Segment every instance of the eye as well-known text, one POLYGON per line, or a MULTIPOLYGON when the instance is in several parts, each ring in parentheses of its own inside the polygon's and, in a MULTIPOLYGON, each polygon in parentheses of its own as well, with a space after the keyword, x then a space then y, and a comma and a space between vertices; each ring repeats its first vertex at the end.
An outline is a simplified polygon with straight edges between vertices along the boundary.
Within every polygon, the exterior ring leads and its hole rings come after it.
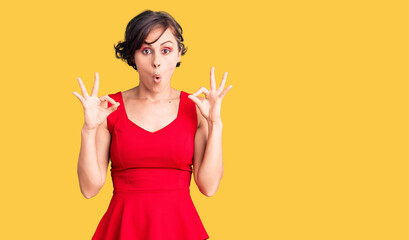
POLYGON ((145 54, 149 54, 151 50, 146 48, 142 50, 142 53, 145 54))
POLYGON ((172 51, 170 50, 172 49, 166 49, 168 48, 162 50, 166 53, 166 54, 172 51))

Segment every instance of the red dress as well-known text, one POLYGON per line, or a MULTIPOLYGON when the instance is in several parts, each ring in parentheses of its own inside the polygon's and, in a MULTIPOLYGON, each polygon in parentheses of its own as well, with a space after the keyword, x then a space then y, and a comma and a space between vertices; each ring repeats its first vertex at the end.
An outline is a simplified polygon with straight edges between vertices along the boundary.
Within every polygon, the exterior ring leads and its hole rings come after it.
MULTIPOLYGON (((110 156, 111 160, 111 173, 114 191, 108 208, 98 225, 92 239, 97 240, 203 240, 209 238, 191 198, 190 193, 194 147, 194 138, 197 127, 197 119, 195 103, 187 97, 188 93, 181 91, 178 113, 176 119, 158 131, 151 132, 140 127, 129 119, 126 112, 121 91, 108 96, 121 103, 118 109, 109 115, 107 119, 108 128, 111 134, 110 156)), ((108 107, 112 106, 108 102, 108 107)))

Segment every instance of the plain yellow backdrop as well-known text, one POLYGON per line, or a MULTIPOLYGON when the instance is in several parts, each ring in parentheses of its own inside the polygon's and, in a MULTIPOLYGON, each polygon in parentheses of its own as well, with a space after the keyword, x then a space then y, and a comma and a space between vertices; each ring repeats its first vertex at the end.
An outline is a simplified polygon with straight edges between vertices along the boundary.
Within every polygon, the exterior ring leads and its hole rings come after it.
POLYGON ((72 92, 81 92, 76 77, 81 77, 90 93, 93 85, 95 70, 100 74, 99 96, 126 90, 138 85, 138 74, 124 62, 115 58, 113 45, 124 38, 126 23, 145 9, 168 11, 182 26, 188 51, 172 78, 172 87, 193 93, 202 86, 209 87, 210 68, 214 66, 218 86, 225 71, 229 73, 226 84, 234 85, 224 99, 222 107, 224 176, 217 193, 211 198, 201 195, 193 181, 191 187, 192 198, 211 240, 247 239, 310 240, 355 239, 409 239, 408 177, 409 111, 408 4, 404 1, 225 1, 159 1, 24 1, 3 3, 0 12, 1 42, 1 170, 0 239, 90 239, 108 206, 113 189, 110 175, 100 193, 92 199, 85 199, 80 192, 76 169, 80 145, 80 132, 83 122, 83 107, 72 92))

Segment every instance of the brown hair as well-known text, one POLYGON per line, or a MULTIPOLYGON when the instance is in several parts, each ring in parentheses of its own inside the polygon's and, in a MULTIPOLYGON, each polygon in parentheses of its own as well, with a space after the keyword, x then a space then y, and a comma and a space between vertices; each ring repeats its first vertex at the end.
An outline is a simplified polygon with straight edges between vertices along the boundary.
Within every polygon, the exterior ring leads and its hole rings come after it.
MULTIPOLYGON (((183 43, 184 40, 182 35, 183 31, 181 26, 178 23, 171 15, 164 11, 156 11, 146 10, 135 17, 127 24, 125 35, 125 41, 120 42, 116 45, 114 44, 116 58, 121 59, 126 62, 130 66, 137 70, 137 68, 134 62, 134 54, 136 50, 140 49, 146 38, 151 31, 157 27, 163 27, 164 29, 161 36, 165 30, 170 27, 177 41, 179 50, 182 56, 187 52, 187 48, 183 43)), ((178 62, 176 67, 179 67, 181 62, 178 62)), ((152 42, 152 43, 156 42, 158 39, 152 42)))

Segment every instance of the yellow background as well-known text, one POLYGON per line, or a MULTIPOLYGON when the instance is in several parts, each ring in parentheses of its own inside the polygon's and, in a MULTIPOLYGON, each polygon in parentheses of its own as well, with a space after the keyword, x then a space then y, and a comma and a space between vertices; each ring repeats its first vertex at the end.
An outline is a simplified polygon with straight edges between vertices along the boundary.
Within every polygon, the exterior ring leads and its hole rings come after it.
POLYGON ((229 72, 227 83, 233 85, 222 104, 224 176, 218 192, 211 198, 201 195, 193 181, 191 187, 192 198, 211 239, 314 239, 409 239, 408 179, 409 111, 408 5, 403 1, 267 1, 255 0, 242 3, 234 1, 20 1, 3 3, 0 11, 1 33, 1 153, 0 239, 90 239, 108 206, 112 191, 110 175, 100 194, 88 200, 81 195, 76 171, 80 144, 80 132, 83 122, 83 107, 72 92, 81 92, 76 77, 81 77, 90 93, 93 85, 95 70, 100 74, 99 96, 126 90, 139 84, 137 72, 114 56, 113 44, 123 39, 126 23, 145 9, 167 11, 182 25, 188 51, 172 78, 172 87, 193 93, 202 86, 209 87, 209 70, 214 65, 218 86, 225 70, 229 72))

